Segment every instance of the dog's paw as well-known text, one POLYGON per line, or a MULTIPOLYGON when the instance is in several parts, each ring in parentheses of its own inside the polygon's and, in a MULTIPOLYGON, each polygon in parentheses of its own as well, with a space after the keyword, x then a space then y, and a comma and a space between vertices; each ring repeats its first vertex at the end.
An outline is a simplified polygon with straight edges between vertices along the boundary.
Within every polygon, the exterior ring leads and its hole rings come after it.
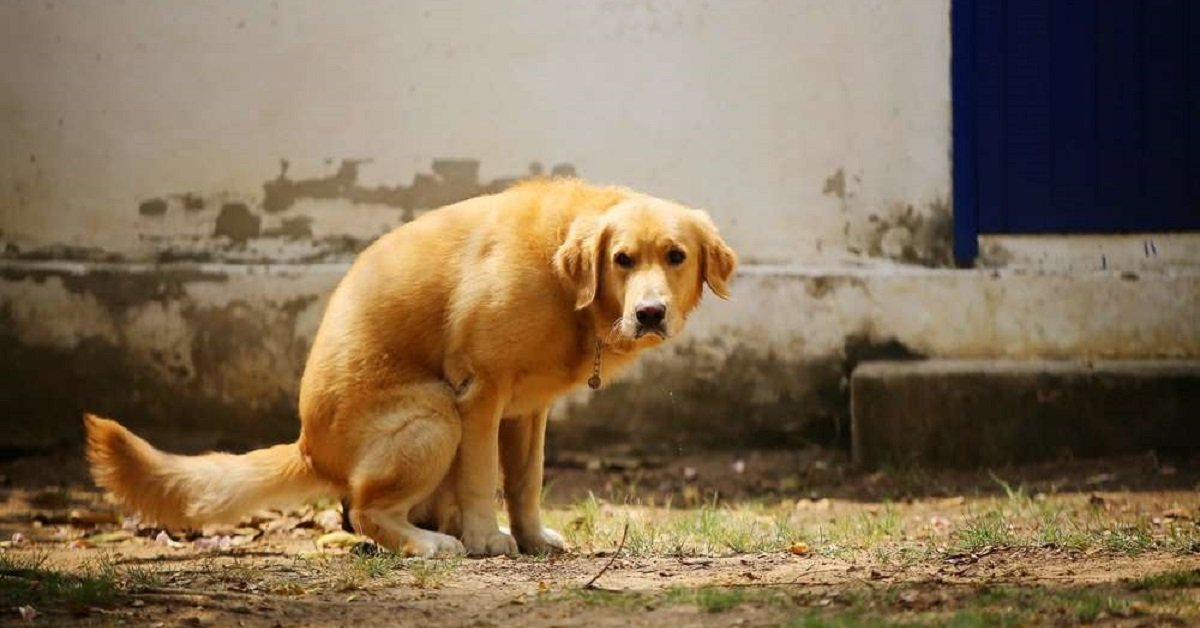
POLYGON ((509 534, 498 530, 493 532, 482 534, 476 534, 464 533, 463 542, 467 555, 474 557, 485 557, 505 555, 516 556, 519 551, 515 539, 509 534))
POLYGON ((461 556, 465 554, 465 549, 463 543, 451 536, 435 532, 422 530, 417 533, 411 535, 404 542, 400 551, 407 556, 427 558, 450 556, 461 556))
POLYGON ((517 542, 522 553, 534 555, 544 555, 565 552, 566 546, 564 538, 557 530, 542 527, 539 532, 530 534, 522 534, 517 536, 517 542))

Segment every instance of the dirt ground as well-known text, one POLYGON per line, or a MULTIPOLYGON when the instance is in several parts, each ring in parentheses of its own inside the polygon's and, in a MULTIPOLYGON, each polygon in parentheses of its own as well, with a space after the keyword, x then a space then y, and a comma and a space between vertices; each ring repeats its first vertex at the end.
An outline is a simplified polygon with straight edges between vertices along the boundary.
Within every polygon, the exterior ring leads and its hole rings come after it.
POLYGON ((1142 456, 965 473, 896 468, 870 473, 854 472, 841 454, 815 449, 795 452, 753 452, 685 456, 659 460, 562 454, 552 461, 547 484, 547 521, 565 534, 572 547, 568 554, 544 557, 417 560, 379 553, 342 531, 336 504, 317 504, 292 513, 264 512, 233 527, 164 532, 126 517, 93 490, 75 453, 9 459, 0 468, 0 625, 322 626, 367 625, 476 626, 671 626, 1020 625, 1192 625, 1200 622, 1200 459, 1142 456))

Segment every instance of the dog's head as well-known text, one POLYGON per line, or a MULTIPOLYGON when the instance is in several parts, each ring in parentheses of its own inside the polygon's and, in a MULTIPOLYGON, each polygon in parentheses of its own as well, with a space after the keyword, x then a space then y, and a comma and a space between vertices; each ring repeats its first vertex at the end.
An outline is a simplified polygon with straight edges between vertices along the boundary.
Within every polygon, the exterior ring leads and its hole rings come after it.
POLYGON ((582 216, 574 220, 554 259, 556 269, 576 294, 575 309, 591 308, 598 320, 611 324, 606 340, 615 345, 639 348, 657 343, 680 332, 688 315, 698 305, 705 282, 718 297, 729 298, 728 283, 736 267, 736 255, 721 238, 707 213, 656 198, 637 195, 622 201, 600 214, 582 216))

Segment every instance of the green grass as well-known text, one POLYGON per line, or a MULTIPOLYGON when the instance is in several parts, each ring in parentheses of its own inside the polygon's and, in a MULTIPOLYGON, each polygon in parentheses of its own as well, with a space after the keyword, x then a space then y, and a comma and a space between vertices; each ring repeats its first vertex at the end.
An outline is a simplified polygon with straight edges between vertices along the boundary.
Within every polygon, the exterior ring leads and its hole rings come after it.
POLYGON ((444 582, 462 563, 462 558, 450 558, 448 559, 416 559, 409 562, 407 566, 412 579, 412 584, 420 589, 440 588, 444 582))
POLYGON ((1018 542, 1007 513, 1002 510, 989 510, 983 513, 969 516, 967 520, 952 533, 952 537, 955 541, 954 550, 960 552, 975 552, 987 547, 1002 547, 1014 545, 1018 542))
POLYGON ((343 592, 368 589, 374 586, 392 586, 404 584, 424 589, 441 587, 444 582, 462 563, 462 558, 438 559, 406 558, 398 554, 384 551, 378 553, 323 556, 308 560, 308 568, 328 573, 327 588, 343 592))
POLYGON ((810 609, 790 617, 785 625, 789 628, 867 628, 915 625, 919 624, 901 622, 894 618, 890 618, 875 614, 866 613, 858 609, 843 610, 845 609, 827 610, 810 609))
POLYGON ((126 585, 122 574, 111 561, 101 560, 71 572, 61 571, 46 566, 46 555, 31 552, 0 554, 0 598, 4 606, 64 607, 70 609, 112 605, 120 598, 126 585))
POLYGON ((686 587, 677 586, 656 591, 614 591, 602 589, 573 588, 560 595, 548 597, 544 601, 576 600, 588 606, 631 610, 638 610, 668 606, 692 605, 707 613, 724 613, 747 603, 764 604, 779 604, 786 598, 781 591, 772 588, 752 589, 736 587, 714 586, 686 587))
MULTIPOLYGON (((795 627, 886 626, 946 626, 962 628, 1040 625, 1073 625, 1094 623, 1109 618, 1152 618, 1172 614, 1183 605, 1195 608, 1194 601, 1187 598, 1141 595, 1113 586, 1054 588, 1048 587, 1019 587, 1006 585, 978 590, 917 609, 908 609, 897 603, 903 592, 916 589, 904 587, 860 590, 850 595, 851 601, 848 605, 823 608, 800 607, 795 609, 786 625, 795 627)), ((1195 582, 1192 575, 1171 575, 1164 582, 1195 582)))
POLYGON ((788 520, 787 511, 771 512, 760 505, 729 507, 710 502, 692 509, 675 509, 669 504, 655 511, 642 507, 621 507, 617 509, 606 506, 592 495, 568 510, 547 512, 550 525, 563 531, 570 546, 581 552, 612 551, 619 544, 626 525, 628 529, 623 554, 636 557, 661 556, 665 555, 687 557, 782 551, 801 538, 802 531, 788 520))
POLYGON ((1073 622, 1092 622, 1103 616, 1123 616, 1129 614, 1133 600, 1122 592, 1105 588, 1075 588, 1053 589, 1042 587, 1021 587, 1003 586, 989 589, 970 602, 973 606, 1001 610, 1027 622, 1036 617, 1058 616, 1067 618, 1073 622))
POLYGON ((1168 571, 1142 578, 1131 583, 1129 587, 1133 590, 1200 588, 1200 569, 1181 569, 1168 571))
POLYGON ((1187 519, 1152 520, 1147 513, 1135 513, 1123 508, 1091 505, 1085 495, 1030 494, 1023 486, 1014 487, 995 476, 1005 495, 971 500, 969 506, 946 505, 938 530, 930 524, 929 514, 913 515, 909 507, 886 502, 866 508, 851 504, 822 509, 794 508, 790 502, 772 506, 759 503, 721 504, 714 499, 693 508, 658 507, 610 504, 591 496, 571 507, 546 512, 550 525, 563 531, 572 549, 585 554, 614 551, 626 524, 630 527, 623 552, 632 557, 670 556, 689 557, 779 552, 803 540, 816 555, 843 560, 871 559, 884 564, 912 565, 940 553, 976 552, 984 548, 1045 548, 1078 551, 1096 550, 1134 556, 1156 551, 1182 555, 1200 552, 1200 528, 1187 519))
POLYGON ((745 589, 712 587, 687 588, 683 587, 673 587, 667 591, 663 597, 663 602, 667 604, 693 604, 704 612, 717 613, 728 611, 748 600, 748 594, 745 589))

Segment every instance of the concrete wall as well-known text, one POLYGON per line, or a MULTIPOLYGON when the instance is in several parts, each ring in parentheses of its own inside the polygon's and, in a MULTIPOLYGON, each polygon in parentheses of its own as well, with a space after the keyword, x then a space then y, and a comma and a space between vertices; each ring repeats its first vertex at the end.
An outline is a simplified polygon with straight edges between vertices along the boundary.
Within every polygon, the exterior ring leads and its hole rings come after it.
POLYGON ((1186 236, 1063 243, 1000 238, 984 244, 983 270, 951 271, 949 38, 947 1, 589 2, 459 0, 393 3, 304 1, 165 3, 146 1, 67 3, 11 1, 0 5, 0 164, 0 361, 1 447, 39 447, 78 442, 77 414, 85 408, 113 414, 162 442, 185 448, 250 445, 294 436, 295 386, 326 297, 356 251, 378 234, 438 205, 502 187, 528 173, 575 173, 595 181, 620 183, 708 208, 745 263, 731 303, 706 303, 685 339, 647 359, 625 381, 563 401, 553 435, 561 446, 643 446, 786 445, 809 439, 846 442, 846 375, 856 362, 874 357, 1160 357, 1200 355, 1196 238, 1186 236))
MULTIPOLYGON (((225 258, 212 238, 222 204, 242 203, 261 219, 260 237, 290 218, 294 234, 308 217, 314 238, 371 238, 415 211, 530 170, 571 169, 593 180, 618 182, 709 208, 735 245, 750 261, 795 262, 878 248, 886 235, 898 255, 912 236, 915 257, 944 259, 949 191, 948 13, 946 1, 592 2, 451 0, 420 2, 226 1, 195 3, 140 1, 63 3, 14 1, 0 5, 0 58, 4 59, 1 160, 7 185, 0 186, 0 227, 8 244, 25 253, 44 246, 96 247, 131 258, 149 258, 167 248, 203 249, 225 258), (313 184, 266 198, 264 187, 280 176, 280 160, 288 160, 287 178, 313 184), (889 233, 891 226, 914 225, 919 234, 889 233), (342 179, 316 183, 350 163, 342 179), (437 170, 435 160, 466 160, 437 170)), ((291 255, 264 241, 262 255, 274 259, 291 255)), ((229 232, 235 240, 254 237, 253 227, 229 232)))

